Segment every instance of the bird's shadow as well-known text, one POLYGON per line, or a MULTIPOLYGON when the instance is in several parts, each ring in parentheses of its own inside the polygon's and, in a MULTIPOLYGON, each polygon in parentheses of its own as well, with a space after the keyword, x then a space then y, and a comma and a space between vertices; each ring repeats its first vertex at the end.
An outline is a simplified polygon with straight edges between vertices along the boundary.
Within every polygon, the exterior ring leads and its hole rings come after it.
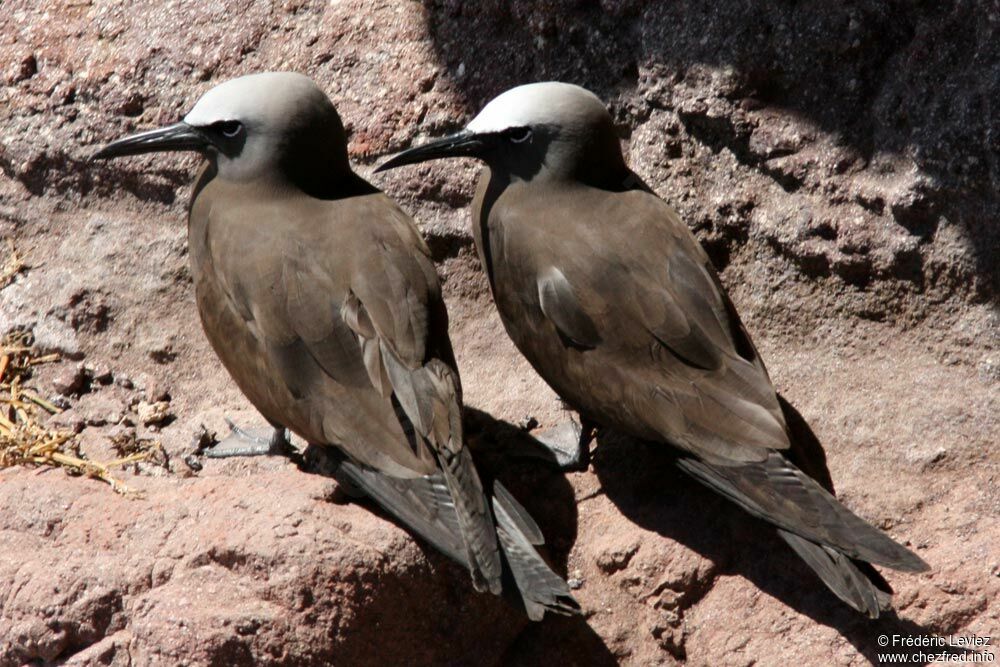
MULTIPOLYGON (((546 560, 560 576, 566 578, 568 557, 577 535, 577 511, 573 489, 564 475, 552 466, 540 465, 537 461, 510 454, 529 450, 547 451, 521 428, 474 408, 466 407, 464 417, 466 438, 485 488, 489 488, 494 480, 500 480, 536 521, 545 537, 545 545, 539 548, 546 560)), ((540 664, 540 655, 559 655, 567 665, 616 665, 616 660, 602 640, 589 626, 583 616, 563 617, 549 612, 541 622, 526 624, 500 660, 500 664, 540 664)), ((470 595, 475 595, 468 583, 468 573, 421 539, 414 537, 429 561, 455 581, 470 595)), ((305 456, 303 471, 332 477, 339 462, 330 448, 310 446, 305 456)), ((369 499, 352 495, 346 488, 339 486, 331 501, 337 503, 360 502, 380 516, 406 529, 404 525, 369 499)), ((505 604, 497 599, 496 605, 505 604)))
MULTIPOLYGON (((921 664, 920 655, 944 649, 885 647, 878 645, 879 636, 929 636, 950 632, 949 628, 923 627, 888 610, 875 620, 868 619, 839 601, 777 535, 773 527, 755 518, 684 473, 675 465, 676 455, 666 446, 636 440, 604 429, 599 435, 592 462, 605 494, 622 514, 638 525, 684 545, 716 564, 722 574, 737 574, 746 578, 762 591, 817 622, 835 629, 873 664, 879 664, 879 653, 906 653, 910 664, 921 664)), ((795 457, 807 463, 801 467, 829 488, 829 473, 819 441, 796 410, 783 401, 786 417, 793 430, 808 429, 808 434, 794 439, 807 444, 808 455, 795 457)))
MULTIPOLYGON (((479 469, 485 480, 494 477, 500 480, 526 508, 539 525, 546 540, 545 553, 548 561, 562 577, 567 575, 567 559, 577 537, 578 515, 574 491, 565 475, 555 467, 524 456, 524 452, 537 450, 543 458, 549 451, 522 428, 495 418, 483 411, 467 407, 465 413, 466 432, 479 469)), ((619 664, 600 636, 588 625, 584 616, 564 617, 548 613, 542 622, 528 625, 505 654, 501 663, 522 665, 547 664, 609 666, 619 664)))

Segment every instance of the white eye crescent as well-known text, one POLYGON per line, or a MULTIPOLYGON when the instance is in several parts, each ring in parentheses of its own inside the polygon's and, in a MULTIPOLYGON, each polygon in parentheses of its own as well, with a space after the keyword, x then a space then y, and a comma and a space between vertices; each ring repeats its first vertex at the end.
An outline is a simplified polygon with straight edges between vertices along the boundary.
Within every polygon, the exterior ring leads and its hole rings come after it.
POLYGON ((222 135, 228 138, 235 138, 243 131, 243 125, 238 121, 233 120, 231 121, 221 121, 213 125, 215 126, 222 135))
POLYGON ((531 128, 527 127, 521 127, 519 128, 514 128, 508 131, 507 135, 511 142, 518 144, 523 143, 531 139, 533 134, 531 128))

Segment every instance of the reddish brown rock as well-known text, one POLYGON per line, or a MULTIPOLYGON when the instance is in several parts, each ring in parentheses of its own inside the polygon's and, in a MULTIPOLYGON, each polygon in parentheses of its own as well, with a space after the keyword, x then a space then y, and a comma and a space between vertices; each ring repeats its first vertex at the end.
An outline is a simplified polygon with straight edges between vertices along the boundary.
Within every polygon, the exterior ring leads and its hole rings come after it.
MULTIPOLYGON (((0 293, 0 331, 29 327, 41 347, 112 368, 116 381, 65 415, 74 429, 97 414, 103 391, 129 408, 170 395, 173 420, 159 433, 172 463, 127 481, 147 494, 145 501, 117 498, 100 482, 17 468, 0 472, 0 665, 57 659, 72 664, 428 664, 473 660, 480 664, 866 664, 877 661, 879 633, 1000 635, 997 355, 1000 289, 995 114, 998 23, 974 3, 887 3, 497 2, 294 2, 279 4, 41 3, 7 0, 0 15, 0 237, 13 239, 29 268, 0 293), (505 473, 544 528, 557 561, 565 557, 586 617, 526 626, 499 601, 472 593, 467 576, 364 507, 328 503, 330 483, 277 462, 208 462, 198 476, 183 463, 198 425, 224 433, 223 414, 246 426, 262 425, 211 354, 197 322, 187 266, 184 218, 194 158, 147 158, 95 166, 86 160, 98 145, 132 130, 173 122, 215 81, 262 69, 297 69, 316 78, 337 104, 351 133, 351 154, 365 174, 381 155, 459 127, 489 98, 515 83, 556 78, 585 84, 609 102, 636 171, 680 211, 710 252, 777 385, 820 436, 838 492, 849 507, 915 548, 933 567, 925 576, 886 574, 896 591, 896 613, 871 624, 837 603, 769 530, 681 475, 657 452, 623 443, 601 443, 590 472, 564 477, 518 463, 505 473)), ((469 238, 467 212, 477 165, 429 164, 372 178, 417 217, 440 264, 467 403, 515 426, 533 415, 545 429, 566 418, 559 402, 511 347, 495 314, 469 238)), ((83 429, 83 451, 107 457, 109 425, 83 429)), ((38 388, 75 365, 37 368, 38 388)))
POLYGON ((189 480, 141 478, 129 481, 146 492, 144 499, 127 499, 111 494, 103 484, 49 473, 41 484, 34 475, 6 471, 0 479, 0 503, 6 509, 0 529, 8 555, 0 566, 0 665, 73 658, 79 665, 101 656, 101 663, 160 664, 276 664, 290 660, 320 664, 365 664, 370 661, 421 664, 471 660, 475 654, 498 654, 524 623, 499 600, 473 593, 466 574, 435 556, 429 559, 406 533, 359 506, 331 504, 332 481, 303 473, 286 464, 247 469, 248 476, 211 475, 189 480))
POLYGON ((78 393, 84 388, 87 379, 82 367, 68 367, 59 372, 51 381, 52 388, 60 395, 67 396, 78 393))

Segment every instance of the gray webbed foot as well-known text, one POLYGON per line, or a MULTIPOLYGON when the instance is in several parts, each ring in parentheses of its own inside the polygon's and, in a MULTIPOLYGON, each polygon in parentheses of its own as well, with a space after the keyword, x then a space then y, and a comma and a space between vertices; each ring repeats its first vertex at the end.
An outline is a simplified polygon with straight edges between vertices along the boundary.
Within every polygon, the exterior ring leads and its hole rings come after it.
POLYGON ((202 450, 203 455, 209 458, 221 458, 272 455, 290 456, 296 452, 290 442, 286 429, 277 426, 267 430, 261 429, 242 429, 235 424, 227 417, 226 422, 230 429, 230 433, 226 437, 213 447, 202 450))
POLYGON ((566 472, 579 472, 586 471, 590 462, 590 444, 594 436, 594 427, 585 421, 581 424, 573 418, 555 427, 538 432, 532 432, 528 434, 532 441, 530 444, 518 444, 514 452, 514 457, 539 459, 553 464, 559 469, 566 472))

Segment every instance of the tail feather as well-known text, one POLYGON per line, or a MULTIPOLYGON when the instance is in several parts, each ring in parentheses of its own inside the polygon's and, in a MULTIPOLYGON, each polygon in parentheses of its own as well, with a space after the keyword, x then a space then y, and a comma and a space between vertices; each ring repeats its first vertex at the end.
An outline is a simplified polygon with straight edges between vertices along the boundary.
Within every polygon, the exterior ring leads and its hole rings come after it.
POLYGON ((451 493, 462 537, 464 541, 474 585, 477 590, 488 590, 495 594, 500 594, 502 568, 500 554, 490 509, 470 453, 464 443, 458 378, 453 369, 439 360, 433 359, 417 369, 411 369, 397 359, 392 351, 383 345, 382 354, 394 394, 404 414, 403 423, 409 423, 437 459, 438 467, 451 493))
POLYGON ((544 545, 544 538, 541 530, 527 511, 501 483, 497 481, 494 485, 494 509, 499 501, 504 514, 514 523, 517 530, 533 545, 544 545))
POLYGON ((541 535, 537 526, 524 509, 497 480, 494 484, 493 506, 497 522, 497 532, 504 555, 517 586, 528 617, 535 621, 541 620, 546 611, 567 615, 580 614, 580 608, 570 591, 568 584, 551 569, 534 548, 534 544, 540 544, 541 535), (524 529, 527 523, 529 530, 524 529))
POLYGON ((464 566, 468 565, 466 547, 460 531, 457 513, 448 487, 440 474, 412 479, 392 478, 349 461, 343 461, 337 469, 335 476, 337 480, 361 490, 370 497, 381 507, 410 529, 454 561, 464 566))
MULTIPOLYGON (((470 569, 470 555, 450 486, 442 473, 407 479, 390 477, 345 460, 341 462, 335 473, 336 478, 362 491, 403 524, 458 564, 470 569)), ((529 618, 540 621, 546 611, 564 614, 579 614, 579 606, 573 598, 565 581, 552 571, 534 548, 544 542, 540 529, 528 513, 499 482, 494 482, 493 514, 496 521, 496 534, 501 548, 506 577, 500 577, 505 581, 512 579, 518 591, 508 591, 514 597, 519 597, 529 618)), ((499 586, 491 591, 500 593, 499 586)))
POLYGON ((764 462, 731 466, 718 466, 690 458, 679 459, 678 464, 683 470, 755 516, 776 526, 780 537, 813 569, 830 590, 848 605, 872 618, 877 618, 881 610, 889 607, 892 590, 869 562, 904 571, 921 572, 929 566, 919 557, 847 509, 829 492, 777 452, 771 452, 764 462))
POLYGON ((764 462, 721 467, 690 458, 679 459, 678 464, 682 469, 739 505, 753 515, 808 540, 834 549, 852 558, 904 571, 920 572, 930 568, 920 557, 850 511, 814 480, 804 474, 778 452, 772 451, 764 462))
POLYGON ((813 543, 785 530, 778 529, 779 536, 810 566, 833 593, 851 607, 873 619, 878 617, 881 611, 889 607, 890 593, 879 589, 871 579, 859 569, 858 565, 836 550, 813 543))
POLYGON ((444 482, 449 489, 461 535, 465 542, 474 583, 478 591, 488 590, 495 594, 500 594, 502 568, 497 541, 497 534, 493 525, 480 482, 475 470, 469 450, 463 447, 456 451, 445 449, 439 453, 444 482))

